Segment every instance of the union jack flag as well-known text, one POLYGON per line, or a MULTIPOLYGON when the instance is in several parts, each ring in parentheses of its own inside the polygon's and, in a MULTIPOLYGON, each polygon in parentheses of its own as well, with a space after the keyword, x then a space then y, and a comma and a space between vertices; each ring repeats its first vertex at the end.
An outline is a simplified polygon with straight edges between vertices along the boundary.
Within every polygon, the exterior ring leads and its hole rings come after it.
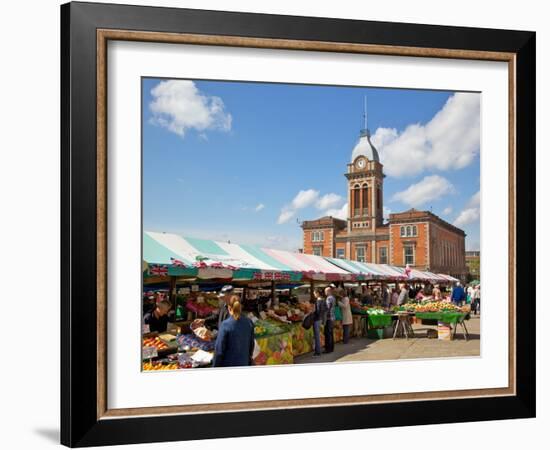
POLYGON ((150 267, 149 272, 150 275, 163 276, 167 276, 168 274, 168 269, 166 266, 158 265, 154 265, 150 267))
POLYGON ((185 268, 186 266, 187 265, 180 260, 174 258, 170 258, 173 266, 177 267, 181 267, 185 268))

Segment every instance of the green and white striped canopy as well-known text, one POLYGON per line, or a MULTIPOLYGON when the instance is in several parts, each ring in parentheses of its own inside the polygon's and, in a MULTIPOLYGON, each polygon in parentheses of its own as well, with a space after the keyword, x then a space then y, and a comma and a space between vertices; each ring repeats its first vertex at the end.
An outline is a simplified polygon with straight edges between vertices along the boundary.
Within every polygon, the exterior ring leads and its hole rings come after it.
POLYGON ((316 280, 349 280, 353 278, 350 272, 332 264, 324 258, 317 256, 272 249, 250 245, 239 245, 217 241, 185 237, 174 234, 145 231, 143 235, 143 258, 148 266, 149 275, 195 276, 202 279, 215 278, 252 279, 265 279, 285 281, 316 280))

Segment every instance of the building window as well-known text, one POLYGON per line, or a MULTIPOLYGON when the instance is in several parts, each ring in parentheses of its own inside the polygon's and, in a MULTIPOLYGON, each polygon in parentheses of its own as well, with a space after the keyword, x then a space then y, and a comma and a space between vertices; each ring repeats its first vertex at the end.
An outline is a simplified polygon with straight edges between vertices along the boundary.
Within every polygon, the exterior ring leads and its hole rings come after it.
POLYGON ((414 250, 414 246, 412 245, 405 245, 404 248, 404 264, 407 265, 414 266, 415 264, 415 260, 414 262, 415 257, 414 250))
POLYGON ((380 247, 379 250, 379 263, 382 264, 387 264, 388 262, 387 251, 387 247, 380 247))
POLYGON ((353 208, 354 216, 359 216, 360 214, 360 207, 361 209, 360 202, 360 187, 359 185, 355 185, 353 191, 353 208))
POLYGON ((366 246, 356 246, 356 261, 361 262, 365 262, 366 246))
POLYGON ((367 184, 363 184, 362 189, 362 215, 364 216, 368 215, 369 203, 368 188, 367 184))
POLYGON ((382 209, 382 206, 381 191, 380 187, 377 187, 376 194, 377 206, 377 210, 379 213, 382 209))
POLYGON ((320 242, 324 241, 324 231, 313 231, 312 234, 312 241, 315 242, 320 242))
POLYGON ((313 255, 318 256, 322 256, 322 246, 313 246, 313 255))
POLYGON ((337 248, 336 251, 336 258, 343 259, 345 258, 345 249, 343 248, 337 248))
POLYGON ((417 226, 415 225, 408 225, 406 226, 401 226, 400 232, 400 236, 403 237, 416 237, 417 235, 417 226))

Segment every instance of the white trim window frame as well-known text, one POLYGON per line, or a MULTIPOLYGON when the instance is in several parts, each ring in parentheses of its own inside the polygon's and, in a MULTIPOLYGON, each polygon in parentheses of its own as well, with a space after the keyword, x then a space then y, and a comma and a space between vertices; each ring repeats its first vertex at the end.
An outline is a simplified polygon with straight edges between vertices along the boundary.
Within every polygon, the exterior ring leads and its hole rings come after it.
POLYGON ((324 240, 324 231, 313 231, 312 234, 312 242, 323 242, 324 240))
POLYGON ((379 261, 377 261, 381 264, 388 264, 388 247, 386 246, 383 246, 379 247, 379 261))
POLYGON ((414 266, 415 264, 415 246, 410 244, 407 244, 403 246, 403 257, 404 265, 414 266), (411 249, 411 254, 407 255, 407 249, 411 249), (406 259, 409 257, 413 259, 410 260, 406 259))
POLYGON ((366 262, 366 252, 367 248, 366 244, 362 244, 360 245, 356 245, 355 249, 356 257, 356 261, 361 262, 366 262))

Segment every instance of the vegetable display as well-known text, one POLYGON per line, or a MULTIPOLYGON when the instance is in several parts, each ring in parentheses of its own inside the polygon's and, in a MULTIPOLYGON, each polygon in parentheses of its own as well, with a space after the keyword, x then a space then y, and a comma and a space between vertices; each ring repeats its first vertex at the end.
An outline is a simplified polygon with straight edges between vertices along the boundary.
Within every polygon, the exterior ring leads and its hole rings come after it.
POLYGON ((164 364, 160 362, 144 362, 141 368, 145 371, 159 371, 176 370, 180 367, 178 363, 172 363, 164 364))
POLYGON ((163 350, 168 348, 169 346, 163 341, 158 337, 153 337, 155 338, 144 338, 143 341, 143 347, 154 347, 158 349, 156 350, 163 350))
POLYGON ((202 317, 206 317, 215 313, 218 311, 218 300, 212 297, 208 298, 204 298, 202 295, 198 297, 189 297, 187 298, 185 306, 188 311, 194 312, 197 316, 202 317))
POLYGON ((464 313, 469 312, 470 309, 469 306, 460 307, 453 304, 454 303, 439 301, 426 301, 428 302, 412 303, 407 303, 398 308, 398 310, 404 310, 414 312, 460 312, 464 313))

